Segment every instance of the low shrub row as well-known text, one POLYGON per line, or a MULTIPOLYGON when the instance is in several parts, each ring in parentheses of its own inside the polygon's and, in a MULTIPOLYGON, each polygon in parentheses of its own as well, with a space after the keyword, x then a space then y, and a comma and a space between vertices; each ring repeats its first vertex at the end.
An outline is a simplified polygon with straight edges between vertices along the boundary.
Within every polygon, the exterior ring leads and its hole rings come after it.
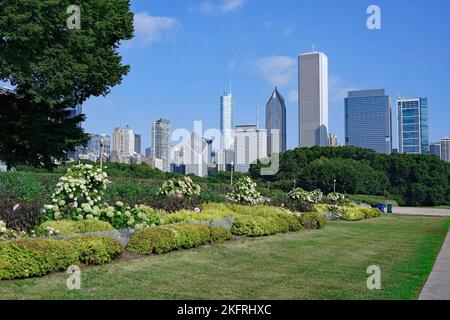
POLYGON ((255 237, 273 235, 279 233, 285 233, 291 231, 297 232, 303 229, 300 223, 293 215, 285 214, 278 214, 272 217, 242 215, 237 217, 230 232, 235 235, 242 236, 255 237))
POLYGON ((322 214, 315 212, 307 212, 309 213, 304 213, 297 216, 299 220, 301 225, 306 229, 322 229, 324 228, 326 224, 326 220, 322 214))
POLYGON ((366 219, 376 218, 381 216, 381 211, 375 208, 353 207, 344 207, 343 213, 341 217, 342 220, 347 221, 360 221, 366 219))
POLYGON ((53 272, 65 270, 70 266, 82 263, 90 265, 98 265, 105 264, 124 251, 123 248, 117 240, 106 238, 82 237, 68 240, 24 239, 0 243, 0 280, 18 279, 44 275, 53 272))
POLYGON ((187 249, 214 242, 222 242, 231 238, 231 234, 227 231, 225 229, 213 228, 206 225, 196 224, 181 224, 179 225, 163 226, 144 229, 136 232, 132 236, 128 245, 128 250, 133 253, 143 255, 160 254, 180 249, 187 249))
POLYGON ((110 223, 102 221, 90 220, 73 221, 69 220, 60 220, 58 221, 48 221, 39 226, 36 231, 37 235, 48 235, 49 231, 53 231, 51 235, 63 235, 78 234, 95 232, 110 231, 115 229, 110 223))
POLYGON ((345 221, 360 221, 366 219, 377 218, 382 215, 381 211, 375 208, 367 208, 362 206, 354 205, 337 206, 320 204, 315 206, 316 210, 321 214, 330 214, 335 217, 345 221))

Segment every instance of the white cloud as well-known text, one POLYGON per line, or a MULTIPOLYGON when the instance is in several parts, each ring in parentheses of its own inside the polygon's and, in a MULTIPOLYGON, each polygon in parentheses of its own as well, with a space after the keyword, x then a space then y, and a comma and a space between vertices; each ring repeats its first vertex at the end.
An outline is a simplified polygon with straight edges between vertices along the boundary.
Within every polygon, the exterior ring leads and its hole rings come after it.
MULTIPOLYGON (((204 14, 212 14, 221 13, 223 14, 233 12, 239 9, 244 6, 244 5, 247 0, 219 0, 221 1, 215 0, 204 0, 196 9, 204 14)), ((191 12, 196 10, 194 8, 190 8, 191 12)))
POLYGON ((221 11, 226 13, 227 12, 231 12, 236 10, 240 8, 245 4, 245 0, 224 0, 220 6, 221 11))
POLYGON ((292 89, 289 94, 288 99, 289 102, 294 103, 298 103, 298 96, 299 98, 298 90, 294 89, 292 89))
POLYGON ((142 43, 151 44, 159 41, 163 41, 169 39, 176 30, 180 28, 181 24, 176 18, 163 16, 152 16, 145 12, 141 12, 134 15, 134 24, 136 39, 137 40, 142 43))
POLYGON ((292 24, 287 26, 282 30, 284 31, 282 31, 285 36, 289 36, 293 34, 295 31, 295 26, 292 24))
POLYGON ((343 104, 344 100, 347 96, 348 92, 351 91, 358 90, 358 88, 354 86, 346 84, 345 81, 338 76, 336 75, 330 75, 329 78, 329 97, 330 103, 334 103, 336 104, 340 103, 343 104))
POLYGON ((287 86, 291 84, 296 79, 297 75, 297 60, 287 56, 271 56, 258 59, 255 64, 255 73, 260 77, 267 81, 271 85, 276 85, 280 87, 287 86))

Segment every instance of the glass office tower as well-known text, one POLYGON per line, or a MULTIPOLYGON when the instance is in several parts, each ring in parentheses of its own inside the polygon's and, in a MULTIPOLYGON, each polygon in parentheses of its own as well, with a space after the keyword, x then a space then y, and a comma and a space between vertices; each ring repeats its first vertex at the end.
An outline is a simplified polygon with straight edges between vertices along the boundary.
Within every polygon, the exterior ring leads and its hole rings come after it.
POLYGON ((397 101, 398 108, 399 138, 399 153, 416 154, 430 154, 429 137, 429 129, 428 98, 413 98, 411 99, 402 99, 397 101))
POLYGON ((221 110, 220 127, 222 135, 222 150, 232 150, 234 147, 234 136, 233 132, 234 128, 233 117, 233 96, 230 89, 230 91, 228 94, 224 94, 221 98, 221 110))
POLYGON ((278 153, 282 153, 286 152, 287 148, 286 116, 286 109, 285 102, 283 97, 276 88, 273 93, 266 106, 266 117, 267 143, 268 154, 270 155, 278 153))
POLYGON ((392 117, 390 101, 390 97, 386 94, 383 88, 378 90, 373 90, 353 91, 348 93, 348 97, 345 100, 345 140, 346 146, 354 146, 367 149, 372 149, 380 153, 391 154, 392 150, 392 117))

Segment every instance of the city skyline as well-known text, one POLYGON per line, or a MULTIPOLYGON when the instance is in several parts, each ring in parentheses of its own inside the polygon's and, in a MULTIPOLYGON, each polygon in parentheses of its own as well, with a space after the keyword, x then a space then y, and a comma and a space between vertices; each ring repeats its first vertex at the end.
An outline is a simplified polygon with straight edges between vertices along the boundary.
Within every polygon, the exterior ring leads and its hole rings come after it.
MULTIPOLYGON (((174 4, 156 0, 149 4, 132 0, 136 24, 136 36, 134 40, 124 42, 120 49, 126 63, 131 64, 131 71, 120 86, 115 87, 107 98, 93 98, 83 105, 87 120, 84 126, 87 132, 111 133, 114 127, 129 124, 142 135, 143 149, 150 145, 149 122, 162 117, 171 119, 173 128, 191 128, 194 121, 203 119, 205 128, 220 128, 216 102, 231 78, 235 100, 235 117, 241 123, 254 123, 254 102, 257 91, 263 97, 270 94, 275 84, 286 98, 288 149, 298 146, 297 128, 298 110, 297 102, 296 57, 301 53, 310 51, 314 43, 318 50, 326 53, 330 61, 330 125, 329 131, 335 133, 342 143, 344 138, 344 99, 348 91, 372 88, 384 88, 394 101, 402 97, 427 96, 430 101, 430 141, 438 141, 448 134, 446 125, 450 119, 448 108, 449 94, 443 85, 450 82, 449 40, 438 36, 434 29, 450 28, 450 24, 444 16, 445 8, 450 8, 449 2, 438 6, 431 6, 421 3, 378 1, 383 14, 383 30, 367 30, 367 5, 352 1, 337 4, 330 1, 305 2, 301 1, 284 1, 274 8, 268 1, 246 1, 242 7, 228 13, 208 14, 194 10, 198 5, 195 1, 185 1, 174 4), (163 17, 173 29, 158 29, 152 33, 146 29, 145 21, 160 21, 154 17, 163 17), (417 22, 407 26, 396 18, 405 14, 405 7, 409 17, 417 22), (400 42, 409 43, 408 50, 391 50, 400 42)), ((398 132, 394 125, 394 148, 398 147, 398 132)), ((397 119, 397 111, 393 109, 393 119, 397 119)))

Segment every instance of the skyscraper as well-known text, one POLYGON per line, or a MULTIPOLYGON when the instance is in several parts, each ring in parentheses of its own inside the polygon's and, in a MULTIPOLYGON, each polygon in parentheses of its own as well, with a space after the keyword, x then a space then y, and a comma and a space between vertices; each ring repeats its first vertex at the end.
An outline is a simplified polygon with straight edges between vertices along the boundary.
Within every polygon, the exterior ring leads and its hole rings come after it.
POLYGON ((204 138, 197 132, 193 131, 184 141, 172 149, 172 168, 174 173, 192 174, 203 177, 208 176, 208 168, 212 161, 211 157, 212 151, 212 140, 204 138))
POLYGON ((103 143, 103 154, 109 156, 111 152, 111 138, 109 135, 103 134, 90 134, 90 139, 87 146, 87 153, 90 154, 94 155, 97 159, 99 159, 101 154, 101 144, 103 143))
POLYGON ((139 134, 135 134, 134 137, 134 152, 138 154, 141 154, 141 135, 139 134))
POLYGON ((267 141, 267 151, 270 155, 274 153, 281 153, 286 152, 287 148, 287 144, 286 121, 286 108, 284 99, 277 89, 276 87, 266 106, 266 119, 267 141))
POLYGON ((231 92, 231 87, 228 94, 224 93, 220 100, 221 104, 221 109, 220 128, 222 136, 222 149, 229 150, 233 149, 234 141, 234 132, 233 127, 234 129, 233 114, 234 110, 233 109, 233 102, 234 104, 233 96, 231 92))
POLYGON ((448 162, 450 162, 450 137, 446 137, 441 140, 441 160, 448 162))
POLYGON ((299 145, 302 147, 311 147, 316 145, 323 146, 328 146, 328 58, 324 53, 318 52, 311 52, 299 56, 299 145))
POLYGON ((329 146, 333 147, 337 147, 338 145, 338 139, 336 134, 330 133, 329 134, 329 146))
POLYGON ((428 98, 414 98, 410 99, 402 99, 397 101, 398 109, 399 141, 399 153, 418 154, 429 154, 430 151, 429 146, 429 125, 428 102, 428 98))
POLYGON ((435 156, 439 158, 441 158, 441 142, 435 142, 430 144, 430 154, 435 156))
POLYGON ((250 165, 256 161, 267 157, 267 134, 266 130, 258 129, 256 125, 244 125, 235 127, 235 147, 234 151, 235 157, 235 171, 245 173, 249 171, 250 165))
POLYGON ((170 120, 160 119, 153 123, 152 128, 152 135, 151 133, 152 138, 151 145, 152 155, 154 159, 161 159, 163 164, 163 171, 168 172, 170 171, 169 159, 170 143, 170 120))
POLYGON ((113 135, 113 143, 111 153, 111 161, 113 162, 126 163, 130 163, 132 158, 134 154, 134 133, 132 129, 128 126, 125 128, 116 128, 113 135))
POLYGON ((372 149, 380 153, 388 154, 392 154, 392 114, 391 110, 390 97, 386 94, 383 88, 378 90, 372 90, 352 91, 348 93, 348 97, 345 100, 345 142, 346 146, 354 146, 367 149, 372 149))
MULTIPOLYGON (((75 150, 67 152, 67 158, 71 161, 77 160, 79 156, 82 152, 83 151, 81 146, 79 146, 75 148, 75 150)), ((81 115, 82 113, 82 107, 81 105, 77 105, 76 107, 67 109, 69 112, 68 118, 74 118, 81 115)), ((78 125, 81 129, 82 125, 83 124, 79 123, 78 125)))

